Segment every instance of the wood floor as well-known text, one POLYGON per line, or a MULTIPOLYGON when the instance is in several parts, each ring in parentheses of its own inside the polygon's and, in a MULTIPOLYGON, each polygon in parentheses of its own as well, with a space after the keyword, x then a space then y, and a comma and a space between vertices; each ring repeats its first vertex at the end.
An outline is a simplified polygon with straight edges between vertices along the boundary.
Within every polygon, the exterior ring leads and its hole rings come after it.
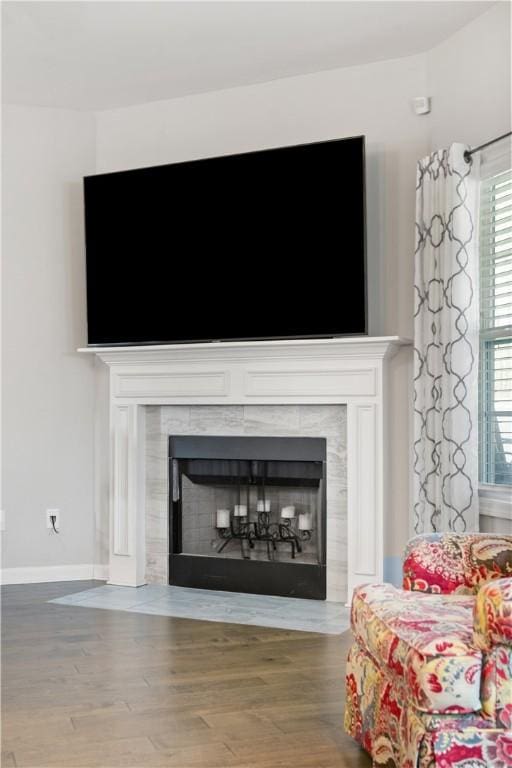
POLYGON ((9 586, 2 589, 2 768, 13 766, 136 768, 157 766, 211 768, 362 768, 370 766, 370 761, 342 731, 344 662, 350 635, 333 636, 49 604, 47 600, 94 586, 95 582, 9 586))

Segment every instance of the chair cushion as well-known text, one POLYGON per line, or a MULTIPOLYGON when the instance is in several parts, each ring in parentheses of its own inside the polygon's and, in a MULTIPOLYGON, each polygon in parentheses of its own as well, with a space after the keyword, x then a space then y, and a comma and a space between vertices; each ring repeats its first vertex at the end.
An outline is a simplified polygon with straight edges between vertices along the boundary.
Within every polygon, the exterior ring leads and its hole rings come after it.
POLYGON ((482 584, 497 579, 512 577, 512 536, 501 535, 472 534, 466 537, 466 544, 464 550, 466 581, 476 592, 482 584))
POLYGON ((491 580, 512 576, 512 536, 491 534, 462 534, 436 533, 420 535, 410 540, 406 548, 403 569, 404 578, 403 585, 405 589, 424 592, 443 593, 473 594, 477 592, 480 585, 491 580))
POLYGON ((406 548, 403 566, 403 585, 405 589, 417 591, 448 594, 454 592, 462 594, 470 594, 474 591, 467 583, 465 570, 464 553, 464 540, 460 535, 446 534, 431 534, 418 536, 410 540, 406 548))
POLYGON ((421 711, 432 713, 474 712, 480 709, 480 686, 482 655, 472 644, 474 597, 456 594, 444 595, 403 591, 387 584, 361 586, 355 591, 352 604, 352 628, 358 640, 380 666, 385 666, 391 674, 396 674, 406 680, 412 703, 421 711))

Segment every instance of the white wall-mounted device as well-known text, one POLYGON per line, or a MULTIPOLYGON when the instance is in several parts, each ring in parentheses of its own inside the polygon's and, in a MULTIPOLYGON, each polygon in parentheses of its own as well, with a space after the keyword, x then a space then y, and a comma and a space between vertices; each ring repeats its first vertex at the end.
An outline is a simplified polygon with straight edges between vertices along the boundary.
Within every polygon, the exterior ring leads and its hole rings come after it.
POLYGON ((431 100, 429 96, 421 96, 413 98, 413 106, 415 114, 422 115, 430 113, 431 109, 431 100))

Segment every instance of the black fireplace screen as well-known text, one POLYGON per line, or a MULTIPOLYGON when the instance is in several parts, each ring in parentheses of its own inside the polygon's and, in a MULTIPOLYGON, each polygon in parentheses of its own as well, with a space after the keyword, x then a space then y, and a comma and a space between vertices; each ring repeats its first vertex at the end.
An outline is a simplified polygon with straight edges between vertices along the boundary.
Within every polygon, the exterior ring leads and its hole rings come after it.
POLYGON ((190 586, 325 598, 325 512, 326 446, 324 438, 181 437, 169 437, 170 519, 170 582, 190 586))

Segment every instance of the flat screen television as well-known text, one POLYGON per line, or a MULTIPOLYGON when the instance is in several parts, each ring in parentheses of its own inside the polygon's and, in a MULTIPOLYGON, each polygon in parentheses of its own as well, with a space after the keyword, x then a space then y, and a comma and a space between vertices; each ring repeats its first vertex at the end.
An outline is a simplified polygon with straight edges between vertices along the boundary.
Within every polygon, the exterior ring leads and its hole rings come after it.
POLYGON ((89 345, 125 345, 251 339, 279 339, 366 334, 365 199, 364 137, 354 137, 91 176, 84 178, 88 325, 89 345))

